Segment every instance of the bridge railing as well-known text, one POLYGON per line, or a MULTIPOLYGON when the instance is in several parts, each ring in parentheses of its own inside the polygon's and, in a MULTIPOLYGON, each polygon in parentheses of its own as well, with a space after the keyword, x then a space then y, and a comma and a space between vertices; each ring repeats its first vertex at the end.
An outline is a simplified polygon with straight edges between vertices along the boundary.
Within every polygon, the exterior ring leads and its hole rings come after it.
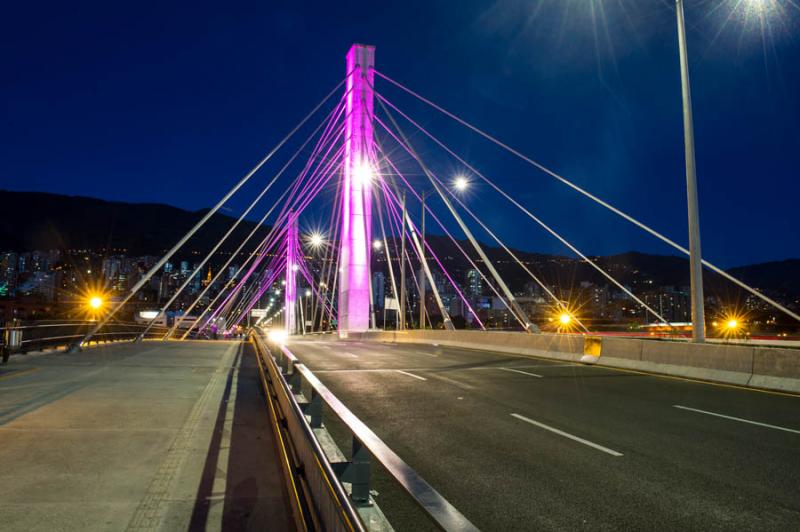
MULTIPOLYGON (((80 340, 97 323, 92 321, 66 321, 43 322, 24 324, 13 324, 5 326, 2 331, 2 348, 5 359, 11 354, 23 354, 50 348, 66 347, 80 340)), ((93 337, 90 344, 99 344, 120 341, 130 341, 140 336, 146 327, 146 324, 131 322, 110 322, 102 327, 93 337)), ((151 328, 144 337, 149 338, 161 337, 167 332, 167 328, 157 326, 151 328)))
POLYGON ((259 353, 259 365, 272 398, 277 404, 281 421, 292 451, 287 457, 287 461, 296 460, 290 469, 291 482, 301 487, 300 491, 308 494, 310 499, 305 511, 312 515, 311 520, 321 520, 322 528, 330 530, 368 530, 374 528, 374 523, 385 519, 370 496, 375 466, 379 466, 406 492, 432 523, 444 530, 478 530, 466 518, 391 449, 365 424, 348 409, 304 364, 300 363, 288 348, 265 339, 260 332, 252 331, 251 336, 259 353), (333 441, 325 428, 332 420, 342 424, 350 435, 351 446, 349 459, 337 447, 332 449, 333 441))

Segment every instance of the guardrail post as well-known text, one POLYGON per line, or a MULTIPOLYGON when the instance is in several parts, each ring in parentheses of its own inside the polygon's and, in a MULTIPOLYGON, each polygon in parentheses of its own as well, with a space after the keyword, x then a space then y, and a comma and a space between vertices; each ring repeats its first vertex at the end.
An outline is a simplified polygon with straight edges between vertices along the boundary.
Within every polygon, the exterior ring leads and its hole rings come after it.
POLYGON ((322 398, 316 390, 312 390, 310 403, 308 407, 308 413, 310 416, 310 424, 311 428, 322 428, 322 398))
POLYGON ((292 365, 291 369, 291 373, 289 374, 288 383, 291 391, 295 394, 299 394, 302 390, 302 386, 301 375, 292 365))
POLYGON ((371 456, 369 451, 355 435, 352 439, 352 458, 347 477, 351 484, 351 499, 356 503, 360 505, 370 504, 370 468, 371 456))

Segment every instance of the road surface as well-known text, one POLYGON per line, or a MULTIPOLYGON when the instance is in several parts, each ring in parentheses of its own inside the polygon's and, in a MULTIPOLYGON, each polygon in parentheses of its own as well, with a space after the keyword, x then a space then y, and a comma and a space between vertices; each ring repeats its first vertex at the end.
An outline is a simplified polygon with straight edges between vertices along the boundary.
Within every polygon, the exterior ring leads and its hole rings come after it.
POLYGON ((282 478, 251 346, 237 342, 189 342, 149 342, 88 349, 78 354, 53 353, 13 357, 8 366, 0 366, 0 526, 5 531, 108 530, 286 530, 290 523, 282 478))
MULTIPOLYGON (((422 345, 339 342, 317 338, 308 340, 290 339, 289 348, 361 419, 477 526, 484 530, 663 529, 733 529, 786 530, 800 527, 800 397, 769 393, 515 355, 422 345)), ((393 498, 379 492, 377 500, 389 518, 405 519, 404 510, 393 508, 393 498)))

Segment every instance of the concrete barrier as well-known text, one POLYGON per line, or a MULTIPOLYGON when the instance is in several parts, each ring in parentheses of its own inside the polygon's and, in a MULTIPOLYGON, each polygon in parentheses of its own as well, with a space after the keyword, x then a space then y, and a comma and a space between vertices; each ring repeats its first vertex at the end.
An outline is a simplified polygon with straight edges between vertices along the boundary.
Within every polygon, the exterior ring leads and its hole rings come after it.
MULTIPOLYGON (((598 355, 591 354, 589 362, 599 365, 747 386, 800 393, 800 350, 716 343, 694 344, 687 342, 637 338, 601 337, 598 355)), ((580 335, 528 334, 519 332, 413 330, 401 332, 370 332, 359 335, 359 339, 367 341, 434 344, 540 357, 575 362, 579 362, 585 354, 585 337, 580 335)))
POLYGON ((793 349, 770 348, 756 347, 754 350, 752 376, 749 385, 757 387, 800 392, 800 351, 793 349))
POLYGON ((605 355, 599 364, 615 367, 639 370, 691 378, 744 385, 748 385, 752 375, 753 355, 753 348, 748 346, 717 344, 693 344, 687 342, 616 338, 614 342, 605 342, 611 339, 603 338, 604 343, 614 344, 604 349, 605 355))

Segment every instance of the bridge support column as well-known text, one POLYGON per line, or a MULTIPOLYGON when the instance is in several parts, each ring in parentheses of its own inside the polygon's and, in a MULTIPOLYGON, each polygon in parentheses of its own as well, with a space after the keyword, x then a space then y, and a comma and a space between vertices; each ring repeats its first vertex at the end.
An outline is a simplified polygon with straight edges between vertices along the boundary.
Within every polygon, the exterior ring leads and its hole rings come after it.
POLYGON ((288 217, 287 241, 286 254, 286 275, 284 291, 284 304, 285 330, 287 334, 294 334, 298 332, 296 316, 297 296, 297 271, 299 267, 297 263, 297 259, 299 255, 299 236, 297 215, 291 210, 288 217))
POLYGON ((374 100, 373 81, 374 47, 356 44, 351 47, 346 57, 347 81, 344 181, 342 189, 342 206, 338 317, 339 336, 346 337, 349 332, 362 332, 368 330, 370 313, 371 209, 372 182, 375 177, 372 117, 374 100))

